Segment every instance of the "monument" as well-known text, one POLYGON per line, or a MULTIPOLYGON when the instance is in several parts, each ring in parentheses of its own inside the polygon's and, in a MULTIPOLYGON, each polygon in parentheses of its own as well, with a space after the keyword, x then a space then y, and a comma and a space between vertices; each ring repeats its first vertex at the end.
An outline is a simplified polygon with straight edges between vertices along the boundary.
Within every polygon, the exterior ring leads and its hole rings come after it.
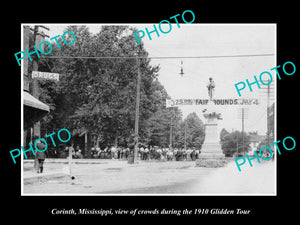
POLYGON ((207 109, 202 111, 205 119, 205 140, 203 144, 201 149, 201 153, 196 161, 196 166, 205 167, 223 167, 226 163, 225 155, 222 151, 221 146, 219 142, 218 125, 218 120, 221 119, 221 113, 217 113, 215 109, 213 99, 215 84, 211 77, 209 82, 207 86, 208 89, 209 101, 207 105, 207 109))

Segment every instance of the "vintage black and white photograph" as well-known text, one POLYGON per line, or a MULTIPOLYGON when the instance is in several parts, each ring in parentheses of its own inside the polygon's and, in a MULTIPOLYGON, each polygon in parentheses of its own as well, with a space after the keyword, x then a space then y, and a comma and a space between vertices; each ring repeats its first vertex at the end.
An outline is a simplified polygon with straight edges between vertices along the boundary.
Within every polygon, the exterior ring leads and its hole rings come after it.
MULTIPOLYGON (((22 51, 15 55, 17 66, 21 65, 22 83, 21 119, 23 150, 21 156, 21 195, 56 195, 60 196, 101 195, 209 195, 254 195, 277 196, 276 159, 278 152, 274 143, 276 139, 276 85, 277 79, 276 68, 276 24, 270 23, 208 24, 186 23, 179 18, 177 23, 173 21, 160 23, 130 24, 72 24, 48 23, 42 24, 22 23, 20 27, 22 38, 22 51)), ((291 73, 293 66, 286 63, 286 72, 291 73)), ((282 65, 278 70, 283 74, 282 65)), ((186 20, 191 21, 186 12, 186 20)))

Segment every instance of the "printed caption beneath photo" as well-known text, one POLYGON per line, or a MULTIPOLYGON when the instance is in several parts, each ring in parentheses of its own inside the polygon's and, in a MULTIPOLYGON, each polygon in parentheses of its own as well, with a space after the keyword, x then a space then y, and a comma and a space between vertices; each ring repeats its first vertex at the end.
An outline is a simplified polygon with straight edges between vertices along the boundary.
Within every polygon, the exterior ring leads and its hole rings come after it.
POLYGON ((129 209, 94 209, 96 208, 90 209, 85 208, 75 209, 60 209, 54 208, 50 211, 52 215, 97 215, 104 216, 125 215, 129 216, 152 215, 174 215, 178 216, 187 215, 247 215, 251 214, 251 210, 238 208, 234 209, 220 208, 213 208, 209 209, 207 208, 183 209, 165 209, 167 208, 159 209, 136 209, 138 208, 127 210, 129 209))

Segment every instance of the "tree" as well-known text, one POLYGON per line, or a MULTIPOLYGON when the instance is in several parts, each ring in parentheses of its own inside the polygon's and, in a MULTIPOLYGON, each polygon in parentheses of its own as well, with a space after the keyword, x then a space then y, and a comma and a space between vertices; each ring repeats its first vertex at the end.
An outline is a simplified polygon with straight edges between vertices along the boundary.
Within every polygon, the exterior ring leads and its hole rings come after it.
POLYGON ((220 133, 220 139, 221 141, 225 140, 226 136, 230 134, 225 128, 223 128, 220 133))
POLYGON ((186 133, 186 144, 187 148, 192 148, 194 147, 200 149, 204 141, 205 134, 204 125, 202 121, 200 119, 195 112, 191 113, 190 113, 184 121, 180 121, 179 125, 179 129, 175 130, 175 146, 181 148, 183 148, 185 144, 185 131, 186 133))
MULTIPOLYGON (((52 110, 45 119, 43 125, 48 129, 66 127, 74 133, 80 133, 84 131, 95 133, 101 136, 103 144, 108 145, 119 143, 123 145, 133 144, 137 72, 137 63, 136 56, 147 56, 148 54, 142 46, 138 46, 134 38, 134 28, 126 26, 103 26, 98 34, 92 35, 85 26, 69 26, 66 30, 72 31, 76 37, 75 43, 59 50, 54 44, 52 53, 56 56, 94 56, 113 57, 128 56, 133 58, 96 58, 42 59, 40 68, 44 71, 60 73, 60 81, 52 85, 48 83, 41 84, 44 91, 42 95, 45 102, 52 104, 52 110)), ((148 143, 166 144, 166 140, 157 139, 159 133, 165 132, 167 119, 169 115, 168 111, 164 106, 167 93, 163 87, 156 79, 159 68, 151 66, 149 58, 142 58, 140 62, 141 79, 140 100, 140 127, 139 131, 140 139, 148 143), (163 124, 159 129, 155 129, 155 124, 163 124)), ((59 44, 63 44, 59 38, 59 44)))
POLYGON ((194 147, 200 149, 204 141, 205 137, 205 127, 203 123, 194 111, 193 113, 189 114, 185 120, 185 121, 187 128, 187 147, 190 148, 194 147))
MULTIPOLYGON (((242 132, 236 131, 233 132, 229 133, 228 131, 228 134, 221 137, 221 147, 225 156, 230 157, 234 156, 232 155, 235 154, 242 155, 243 153, 247 153, 250 149, 250 136, 245 133, 242 134, 242 132), (243 136, 244 138, 244 146, 243 143, 243 136)), ((225 130, 224 129, 223 134, 227 131, 225 130)))
POLYGON ((166 99, 170 98, 167 93, 164 87, 157 80, 153 83, 152 87, 155 91, 153 92, 152 99, 154 107, 154 112, 145 125, 144 129, 146 133, 144 143, 153 146, 168 147, 170 144, 170 135, 171 127, 172 125, 173 139, 173 145, 176 141, 174 135, 179 129, 179 125, 182 121, 182 114, 181 110, 176 107, 166 108, 166 99))

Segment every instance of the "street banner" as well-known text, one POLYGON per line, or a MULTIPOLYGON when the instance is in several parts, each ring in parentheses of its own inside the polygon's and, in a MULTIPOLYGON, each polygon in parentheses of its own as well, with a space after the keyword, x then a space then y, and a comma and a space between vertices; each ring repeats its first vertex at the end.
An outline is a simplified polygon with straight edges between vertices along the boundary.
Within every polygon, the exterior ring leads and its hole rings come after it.
MULTIPOLYGON (((216 105, 221 105, 219 106, 226 105, 234 105, 238 106, 247 105, 255 106, 259 105, 259 103, 258 99, 251 99, 240 98, 236 99, 214 99, 212 100, 215 106, 216 105)), ((166 99, 166 108, 179 106, 196 105, 207 105, 210 99, 166 99)))
POLYGON ((42 72, 36 71, 32 71, 32 78, 41 78, 46 79, 55 80, 59 81, 59 74, 57 73, 42 72))

